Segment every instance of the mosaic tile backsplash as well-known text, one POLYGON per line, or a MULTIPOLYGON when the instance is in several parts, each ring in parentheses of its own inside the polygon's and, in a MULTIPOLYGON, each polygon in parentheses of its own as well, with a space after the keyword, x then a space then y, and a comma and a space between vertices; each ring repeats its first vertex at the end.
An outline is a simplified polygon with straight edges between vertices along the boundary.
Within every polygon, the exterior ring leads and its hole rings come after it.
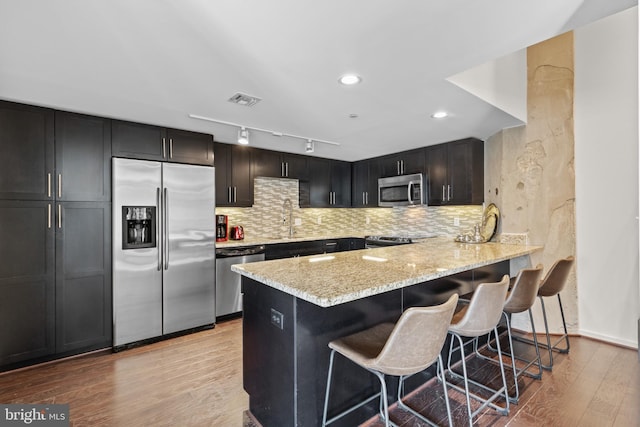
POLYGON ((416 237, 433 235, 454 237, 459 234, 466 233, 473 229, 473 225, 481 221, 483 210, 482 206, 406 207, 382 208, 299 208, 298 181, 291 179, 267 178, 256 178, 254 182, 254 205, 250 208, 217 208, 215 213, 229 215, 229 225, 243 225, 245 236, 258 237, 286 237, 289 229, 289 212, 284 207, 286 199, 291 200, 294 236, 315 236, 362 235, 387 235, 416 237), (454 224, 456 217, 460 225, 454 224))

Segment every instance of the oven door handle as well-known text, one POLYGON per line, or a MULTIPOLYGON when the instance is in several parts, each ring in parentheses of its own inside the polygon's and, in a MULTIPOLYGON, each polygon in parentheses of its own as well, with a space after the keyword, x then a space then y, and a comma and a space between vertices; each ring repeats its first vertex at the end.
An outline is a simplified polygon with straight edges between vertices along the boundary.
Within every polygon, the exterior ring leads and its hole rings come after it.
POLYGON ((411 181, 408 183, 407 190, 408 188, 407 198, 408 202, 412 205, 415 204, 415 203, 412 197, 412 187, 415 185, 419 185, 420 183, 420 181, 411 181))

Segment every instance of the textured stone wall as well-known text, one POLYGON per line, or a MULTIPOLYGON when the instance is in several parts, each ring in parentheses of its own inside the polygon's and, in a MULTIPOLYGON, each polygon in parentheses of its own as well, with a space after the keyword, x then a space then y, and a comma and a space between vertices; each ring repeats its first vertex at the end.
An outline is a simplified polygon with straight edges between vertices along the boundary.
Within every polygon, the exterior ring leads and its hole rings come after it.
MULTIPOLYGON (((567 33, 527 48, 528 89, 527 93, 528 121, 525 126, 504 130, 493 136, 485 144, 485 186, 487 193, 485 199, 487 203, 494 202, 501 210, 502 218, 499 233, 526 233, 530 244, 544 245, 544 251, 532 256, 532 264, 542 263, 546 272, 555 260, 575 254, 576 238, 575 215, 574 135, 573 118, 573 33, 567 33)), ((577 332, 577 287, 574 272, 562 294, 568 326, 572 332, 577 332)), ((561 322, 555 302, 549 305, 550 327, 555 332, 561 332, 561 322)), ((516 327, 528 328, 527 317, 520 316, 513 322, 516 327)), ((539 328, 543 325, 538 308, 534 312, 539 328)))

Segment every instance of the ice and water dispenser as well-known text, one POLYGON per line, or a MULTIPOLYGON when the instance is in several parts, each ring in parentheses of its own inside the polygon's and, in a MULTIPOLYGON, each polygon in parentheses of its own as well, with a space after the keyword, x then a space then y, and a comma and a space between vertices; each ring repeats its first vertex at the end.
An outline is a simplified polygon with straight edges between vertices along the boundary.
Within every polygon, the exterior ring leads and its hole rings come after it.
POLYGON ((123 249, 132 249, 156 247, 156 206, 123 206, 122 211, 123 249))

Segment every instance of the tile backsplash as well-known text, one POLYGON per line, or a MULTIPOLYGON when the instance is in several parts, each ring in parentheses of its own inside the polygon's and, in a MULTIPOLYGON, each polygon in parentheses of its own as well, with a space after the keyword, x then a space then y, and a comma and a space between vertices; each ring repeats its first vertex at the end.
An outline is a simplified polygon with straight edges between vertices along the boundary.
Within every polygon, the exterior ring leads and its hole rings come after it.
POLYGON ((419 237, 428 235, 451 236, 469 232, 482 217, 483 206, 404 207, 384 208, 299 208, 298 191, 298 181, 291 179, 269 178, 256 178, 254 182, 254 205, 250 208, 217 208, 216 213, 229 215, 229 225, 243 225, 246 237, 285 237, 288 232, 288 212, 283 207, 287 198, 291 201, 295 236, 370 235, 391 235, 419 237))

